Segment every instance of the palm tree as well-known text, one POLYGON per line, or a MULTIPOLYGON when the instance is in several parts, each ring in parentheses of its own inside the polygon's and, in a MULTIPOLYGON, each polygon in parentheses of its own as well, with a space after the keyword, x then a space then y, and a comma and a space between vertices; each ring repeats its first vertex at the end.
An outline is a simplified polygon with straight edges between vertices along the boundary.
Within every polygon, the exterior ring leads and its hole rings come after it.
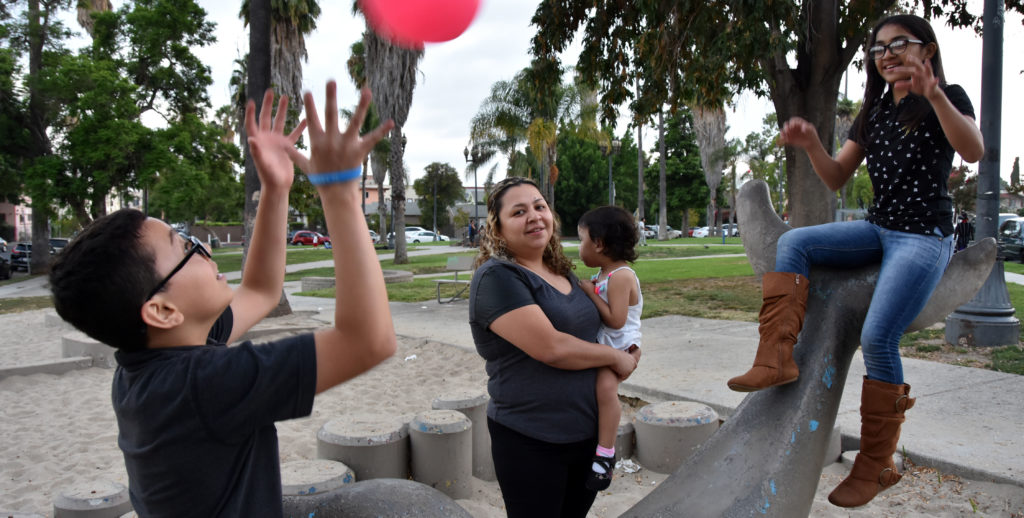
POLYGON ((109 0, 78 0, 77 7, 77 20, 80 26, 82 26, 91 37, 93 35, 94 21, 92 17, 92 13, 97 12, 108 12, 112 10, 112 6, 109 0))
MULTIPOLYGON (((316 22, 321 12, 317 0, 273 0, 271 4, 271 85, 279 95, 286 95, 290 98, 289 122, 294 123, 302 109, 302 61, 308 60, 308 54, 305 44, 305 36, 311 34, 316 28, 316 22)), ((239 16, 245 24, 249 25, 250 0, 242 0, 239 16)))
POLYGON ((395 248, 394 264, 408 264, 408 258, 404 236, 405 194, 405 177, 403 163, 405 139, 402 129, 407 119, 416 83, 416 74, 419 60, 423 57, 423 51, 398 47, 379 37, 369 28, 364 34, 364 41, 366 52, 366 67, 368 83, 374 95, 380 118, 393 120, 395 124, 390 136, 390 146, 389 167, 392 189, 392 202, 395 248))
POLYGON ((694 125, 700 150, 700 157, 706 183, 709 189, 708 224, 712 229, 717 229, 716 196, 723 174, 723 164, 724 156, 721 151, 725 147, 726 115, 723 107, 710 108, 699 106, 695 106, 691 108, 694 115, 694 125))
MULTIPOLYGON (((610 140, 598 130, 596 122, 597 107, 595 91, 578 84, 562 85, 547 89, 550 95, 543 96, 537 86, 535 68, 531 66, 523 69, 511 80, 498 81, 492 85, 490 94, 484 101, 471 123, 471 144, 479 150, 480 154, 494 156, 499 152, 507 157, 510 175, 533 177, 534 172, 539 173, 541 186, 550 201, 554 205, 554 187, 559 174, 556 168, 558 128, 565 122, 574 122, 573 126, 583 137, 598 141, 610 140), (527 156, 519 152, 518 146, 526 142, 532 156, 527 156)), ((485 160, 475 166, 481 168, 485 160)))
MULTIPOLYGON (((388 169, 387 163, 390 152, 390 140, 381 139, 375 146, 363 164, 363 186, 364 192, 368 166, 372 166, 372 175, 378 191, 378 234, 383 238, 386 234, 386 218, 387 208, 384 203, 384 183, 388 169)), ((350 57, 346 64, 350 77, 357 88, 361 89, 367 84, 366 69, 366 56, 364 40, 359 40, 352 44, 350 57)), ((376 103, 371 101, 368 112, 360 131, 361 135, 377 127, 381 123, 376 103)), ((365 195, 364 198, 363 212, 365 215, 365 195)))

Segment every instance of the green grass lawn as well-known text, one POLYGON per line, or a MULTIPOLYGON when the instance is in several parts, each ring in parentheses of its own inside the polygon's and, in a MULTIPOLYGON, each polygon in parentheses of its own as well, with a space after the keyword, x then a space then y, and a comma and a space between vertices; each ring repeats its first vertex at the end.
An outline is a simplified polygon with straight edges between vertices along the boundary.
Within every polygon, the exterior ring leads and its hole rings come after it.
MULTIPOLYGON (((721 245, 721 238, 675 239, 667 243, 693 246, 641 246, 639 260, 633 265, 643 284, 645 302, 644 317, 648 318, 672 314, 695 317, 756 322, 760 304, 760 286, 745 256, 722 257, 723 254, 743 254, 738 238, 727 238, 727 245, 721 245)), ((928 329, 907 334, 900 344, 904 355, 1024 375, 1024 349, 1019 345, 996 348, 967 348, 944 344, 943 330, 928 329)), ((386 285, 390 300, 402 302, 420 302, 436 299, 436 284, 430 278, 386 285)), ((381 261, 382 268, 410 271, 418 275, 444 272, 448 254, 409 257, 409 264, 395 265, 392 260, 381 261)), ((0 298, 0 314, 52 307, 51 297, 0 298)), ((286 262, 294 264, 331 259, 331 250, 290 247, 286 262)), ((223 273, 240 269, 241 255, 236 250, 214 250, 214 259, 223 273)), ((1008 283, 1007 288, 1011 302, 1018 316, 1024 315, 1024 285, 1008 283)), ((312 276, 334 276, 334 267, 324 267, 286 274, 286 282, 312 276)), ((585 279, 597 271, 580 263, 575 247, 565 251, 576 263, 576 276, 585 279)), ((1024 274, 1024 265, 1010 262, 1004 264, 1005 271, 1024 274)), ((334 298, 335 289, 299 294, 334 298)), ((454 293, 455 286, 442 286, 442 296, 454 293)), ((456 255, 475 255, 475 252, 462 252, 456 255)), ((384 249, 378 253, 391 253, 384 249)))

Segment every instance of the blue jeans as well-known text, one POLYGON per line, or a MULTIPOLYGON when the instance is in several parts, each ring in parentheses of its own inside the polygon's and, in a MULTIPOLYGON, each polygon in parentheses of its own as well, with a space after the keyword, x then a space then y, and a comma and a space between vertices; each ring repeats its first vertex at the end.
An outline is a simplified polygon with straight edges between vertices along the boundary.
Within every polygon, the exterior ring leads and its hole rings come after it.
POLYGON ((953 252, 954 236, 922 235, 889 230, 862 220, 797 228, 783 233, 778 240, 775 271, 808 275, 812 265, 839 267, 857 267, 881 262, 878 279, 862 330, 860 340, 868 378, 893 384, 903 384, 903 373, 898 344, 903 332, 924 307, 942 276, 953 252))

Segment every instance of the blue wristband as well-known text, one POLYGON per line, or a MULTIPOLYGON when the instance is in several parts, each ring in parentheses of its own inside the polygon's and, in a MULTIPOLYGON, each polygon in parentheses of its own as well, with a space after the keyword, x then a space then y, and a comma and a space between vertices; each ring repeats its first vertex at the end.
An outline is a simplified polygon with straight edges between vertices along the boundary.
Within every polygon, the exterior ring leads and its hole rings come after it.
POLYGON ((347 182, 359 178, 362 173, 361 167, 356 167, 348 170, 317 174, 310 174, 306 176, 313 185, 317 186, 330 184, 347 182))

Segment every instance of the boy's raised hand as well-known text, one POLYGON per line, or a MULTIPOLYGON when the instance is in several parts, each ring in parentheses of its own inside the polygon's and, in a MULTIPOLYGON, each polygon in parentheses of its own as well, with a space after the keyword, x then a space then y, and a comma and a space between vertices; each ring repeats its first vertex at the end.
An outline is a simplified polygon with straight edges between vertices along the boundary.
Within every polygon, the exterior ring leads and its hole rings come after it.
POLYGON ((283 95, 279 101, 276 113, 272 118, 271 114, 275 94, 269 88, 264 95, 258 125, 255 119, 255 103, 251 100, 247 101, 245 121, 250 148, 262 186, 287 190, 291 187, 294 176, 293 164, 290 154, 306 126, 306 121, 301 121, 288 135, 284 135, 284 128, 287 117, 288 97, 283 95))
POLYGON ((371 96, 367 88, 362 89, 359 104, 344 133, 340 132, 336 90, 336 82, 332 80, 326 84, 325 126, 321 124, 312 95, 308 90, 304 97, 311 152, 309 159, 292 147, 288 152, 299 168, 309 175, 348 170, 361 166, 362 162, 372 149, 395 125, 390 119, 363 136, 359 136, 359 130, 367 114, 371 96))

